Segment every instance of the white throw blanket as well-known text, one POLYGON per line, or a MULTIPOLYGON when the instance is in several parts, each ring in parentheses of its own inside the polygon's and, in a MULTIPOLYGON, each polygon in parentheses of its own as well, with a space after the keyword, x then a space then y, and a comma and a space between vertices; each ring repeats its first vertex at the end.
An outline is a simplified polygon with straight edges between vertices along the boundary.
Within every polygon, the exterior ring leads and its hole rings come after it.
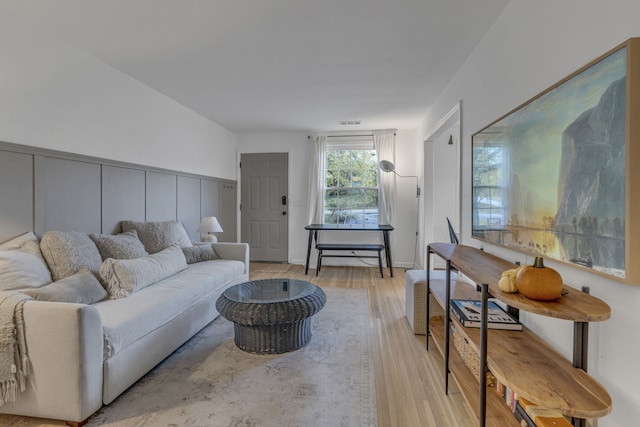
POLYGON ((29 370, 29 361, 27 353, 24 330, 23 303, 33 298, 21 293, 0 291, 0 405, 17 401, 18 391, 24 391, 29 370))

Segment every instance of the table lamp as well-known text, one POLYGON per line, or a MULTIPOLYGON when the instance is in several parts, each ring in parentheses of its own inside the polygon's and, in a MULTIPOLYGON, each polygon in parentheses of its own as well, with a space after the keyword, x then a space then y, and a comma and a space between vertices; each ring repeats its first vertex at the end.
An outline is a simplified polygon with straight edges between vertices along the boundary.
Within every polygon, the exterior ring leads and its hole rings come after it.
POLYGON ((217 236, 213 233, 224 232, 216 217, 204 217, 197 231, 201 233, 201 240, 205 242, 209 242, 213 243, 217 242, 217 236))

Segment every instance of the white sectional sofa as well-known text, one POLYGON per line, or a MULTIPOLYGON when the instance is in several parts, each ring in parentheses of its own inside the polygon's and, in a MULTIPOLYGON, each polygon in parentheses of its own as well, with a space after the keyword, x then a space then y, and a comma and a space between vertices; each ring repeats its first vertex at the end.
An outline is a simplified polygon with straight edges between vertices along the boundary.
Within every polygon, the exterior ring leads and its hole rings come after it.
MULTIPOLYGON (((22 277, 5 273, 15 267, 15 251, 30 245, 33 253, 33 232, 0 246, 0 274, 5 278, 14 277, 10 291, 19 291, 35 298, 24 303, 23 309, 26 343, 31 367, 25 390, 18 393, 17 401, 0 406, 0 413, 65 420, 72 425, 83 422, 103 405, 111 402, 146 373, 219 315, 215 307, 216 299, 230 286, 248 280, 249 253, 247 244, 217 243, 191 248, 191 243, 181 235, 181 224, 174 222, 164 223, 133 223, 133 228, 142 227, 141 241, 149 254, 132 258, 126 256, 131 248, 115 246, 117 258, 106 257, 100 239, 112 240, 108 235, 90 235, 100 252, 100 266, 96 273, 95 254, 83 233, 44 233, 39 248, 51 272, 51 283, 45 278, 22 277), (144 230, 150 224, 155 228, 145 236, 144 230), (61 269, 67 277, 59 277, 61 269), (157 249, 169 243, 169 248, 157 249), (68 240, 60 245, 59 239, 68 240), (93 258, 90 263, 83 258, 93 258), (172 231, 162 234, 164 229, 172 231)), ((106 247, 106 253, 115 248, 111 241, 106 247)), ((129 230, 125 240, 135 243, 129 230)))

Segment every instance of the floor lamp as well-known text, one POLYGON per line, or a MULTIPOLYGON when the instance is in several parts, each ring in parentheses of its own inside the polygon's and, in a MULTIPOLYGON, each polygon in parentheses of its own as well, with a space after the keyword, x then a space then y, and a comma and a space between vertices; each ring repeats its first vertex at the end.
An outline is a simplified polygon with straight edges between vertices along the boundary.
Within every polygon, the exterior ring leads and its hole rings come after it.
MULTIPOLYGON (((419 200, 420 194, 419 182, 417 176, 406 176, 398 174, 395 170, 395 165, 391 162, 387 160, 381 160, 379 163, 379 167, 383 172, 392 173, 399 177, 404 178, 416 178, 416 196, 419 200)), ((414 256, 413 267, 411 268, 416 268, 417 249, 418 241, 418 237, 419 219, 418 217, 419 205, 416 211, 416 228, 415 235, 414 256)))
POLYGON ((387 160, 381 160, 379 163, 379 168, 384 172, 393 172, 396 176, 404 178, 415 178, 416 180, 416 197, 418 197, 419 199, 420 194, 420 190, 418 182, 418 177, 416 176, 406 176, 398 174, 395 170, 395 165, 391 162, 387 160))

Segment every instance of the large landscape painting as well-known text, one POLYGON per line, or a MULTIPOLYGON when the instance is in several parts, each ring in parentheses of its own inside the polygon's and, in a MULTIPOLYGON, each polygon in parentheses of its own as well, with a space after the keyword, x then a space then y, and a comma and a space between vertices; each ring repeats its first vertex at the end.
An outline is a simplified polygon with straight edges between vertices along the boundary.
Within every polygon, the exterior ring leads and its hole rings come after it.
POLYGON ((625 278, 626 79, 627 68, 626 48, 623 47, 532 100, 473 136, 473 237, 592 269, 620 278, 625 278))

